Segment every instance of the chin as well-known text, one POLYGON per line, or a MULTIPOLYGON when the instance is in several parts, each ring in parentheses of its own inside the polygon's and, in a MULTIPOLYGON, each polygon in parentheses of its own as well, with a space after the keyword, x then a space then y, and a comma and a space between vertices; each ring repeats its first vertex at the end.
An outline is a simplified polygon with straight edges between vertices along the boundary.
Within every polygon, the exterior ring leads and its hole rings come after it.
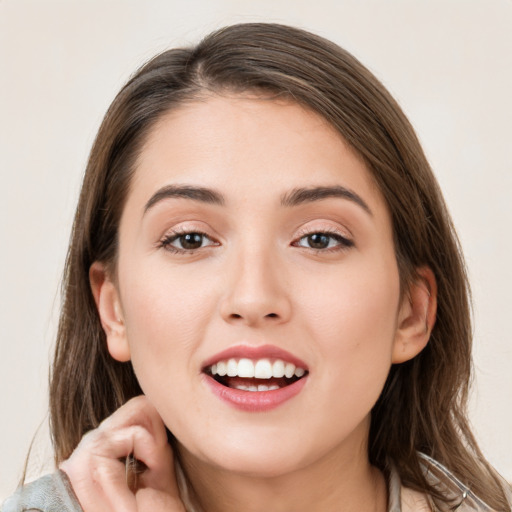
POLYGON ((185 458, 193 464, 206 464, 219 470, 255 478, 269 478, 278 477, 295 471, 308 464, 308 458, 306 453, 300 453, 299 447, 310 447, 301 440, 289 440, 283 444, 284 435, 271 439, 262 436, 253 436, 250 442, 244 434, 240 439, 227 433, 220 439, 216 439, 212 436, 205 439, 207 444, 199 444, 193 447, 184 445, 180 443, 176 447, 180 454, 180 458, 185 458))

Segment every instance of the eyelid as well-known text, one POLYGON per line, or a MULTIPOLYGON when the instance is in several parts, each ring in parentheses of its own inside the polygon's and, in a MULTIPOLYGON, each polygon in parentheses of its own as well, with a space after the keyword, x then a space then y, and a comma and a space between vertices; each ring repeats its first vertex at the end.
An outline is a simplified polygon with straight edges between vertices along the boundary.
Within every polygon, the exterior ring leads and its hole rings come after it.
POLYGON ((219 240, 219 236, 213 228, 208 223, 196 218, 190 219, 178 220, 174 220, 162 226, 158 233, 154 234, 159 237, 157 242, 167 237, 171 237, 173 235, 182 235, 190 233, 197 233, 202 234, 212 239, 219 240))
POLYGON ((172 253, 185 254, 189 255, 209 247, 222 245, 218 240, 218 239, 204 229, 197 227, 190 223, 186 223, 182 225, 175 226, 169 229, 161 236, 159 238, 155 244, 156 248, 162 248, 172 253), (205 246, 199 247, 195 249, 186 249, 173 246, 172 243, 181 237, 188 234, 198 234, 209 240, 211 242, 205 246))
POLYGON ((309 222, 301 227, 297 232, 295 236, 296 239, 302 237, 312 234, 317 233, 321 233, 332 234, 337 235, 347 240, 353 241, 354 238, 351 232, 348 228, 343 228, 338 226, 334 226, 332 223, 328 223, 325 221, 321 221, 319 222, 309 222))
POLYGON ((302 227, 294 238, 291 245, 318 252, 342 251, 355 246, 355 243, 352 235, 341 229, 331 226, 314 225, 310 227, 302 227), (314 234, 324 234, 330 236, 338 241, 338 246, 323 249, 309 248, 298 244, 301 240, 314 234))

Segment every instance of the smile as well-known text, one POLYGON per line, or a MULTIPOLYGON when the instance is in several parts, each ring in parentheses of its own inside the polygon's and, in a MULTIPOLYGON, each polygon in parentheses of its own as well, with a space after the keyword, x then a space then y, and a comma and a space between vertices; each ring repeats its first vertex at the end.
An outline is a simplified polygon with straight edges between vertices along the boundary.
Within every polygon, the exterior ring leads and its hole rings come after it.
POLYGON ((306 370, 290 362, 286 362, 280 359, 272 360, 265 358, 256 360, 256 361, 246 358, 236 359, 232 358, 227 360, 222 360, 210 366, 207 370, 215 380, 227 387, 252 392, 273 391, 289 385, 306 374, 306 370))
POLYGON ((204 366, 203 373, 210 388, 214 394, 236 408, 254 412, 272 409, 296 395, 301 391, 307 379, 309 372, 305 364, 290 354, 278 348, 269 346, 259 347, 251 347, 243 346, 233 348, 218 355, 204 366), (243 353, 244 357, 239 357, 243 353))

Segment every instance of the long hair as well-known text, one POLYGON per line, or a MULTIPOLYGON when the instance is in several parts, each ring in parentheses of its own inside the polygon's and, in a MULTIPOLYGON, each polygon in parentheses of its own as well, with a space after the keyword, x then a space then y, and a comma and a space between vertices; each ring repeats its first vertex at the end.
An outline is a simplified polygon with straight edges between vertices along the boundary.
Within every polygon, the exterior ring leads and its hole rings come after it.
POLYGON ((427 347, 411 361, 393 366, 382 393, 372 411, 369 444, 369 460, 383 470, 392 459, 405 485, 437 495, 422 475, 418 450, 442 462, 464 483, 496 509, 506 509, 504 493, 493 470, 484 459, 467 424, 466 406, 471 375, 471 329, 469 289, 464 263, 454 229, 436 181, 410 123, 384 86, 352 55, 327 40, 296 28, 273 24, 241 24, 224 28, 206 37, 194 48, 167 50, 144 65, 120 91, 105 116, 91 152, 74 221, 62 288, 63 301, 50 386, 50 415, 56 462, 68 458, 84 434, 141 391, 130 363, 119 363, 110 357, 89 284, 88 270, 95 260, 115 266, 119 222, 138 155, 152 126, 163 114, 187 101, 192 101, 208 91, 228 92, 260 91, 295 101, 325 118, 362 157, 386 201, 391 214, 396 255, 403 291, 416 278, 415 269, 427 265, 434 271, 438 286, 437 320, 427 347))

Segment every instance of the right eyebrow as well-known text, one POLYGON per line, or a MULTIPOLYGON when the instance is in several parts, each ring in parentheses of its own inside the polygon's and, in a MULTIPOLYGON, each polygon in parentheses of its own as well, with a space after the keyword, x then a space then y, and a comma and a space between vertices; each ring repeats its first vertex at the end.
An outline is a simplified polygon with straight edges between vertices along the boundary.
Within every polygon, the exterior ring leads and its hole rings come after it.
POLYGON ((168 185, 161 188, 151 196, 144 208, 144 213, 145 213, 159 202, 166 199, 173 198, 184 198, 206 203, 220 205, 224 205, 225 203, 224 197, 218 192, 210 188, 187 185, 168 185))
POLYGON ((323 186, 308 188, 297 188, 286 194, 281 199, 281 204, 286 207, 291 207, 306 203, 318 201, 334 197, 348 200, 356 204, 364 210, 368 215, 373 216, 373 214, 367 203, 357 194, 353 191, 345 187, 337 185, 338 186, 323 186))

